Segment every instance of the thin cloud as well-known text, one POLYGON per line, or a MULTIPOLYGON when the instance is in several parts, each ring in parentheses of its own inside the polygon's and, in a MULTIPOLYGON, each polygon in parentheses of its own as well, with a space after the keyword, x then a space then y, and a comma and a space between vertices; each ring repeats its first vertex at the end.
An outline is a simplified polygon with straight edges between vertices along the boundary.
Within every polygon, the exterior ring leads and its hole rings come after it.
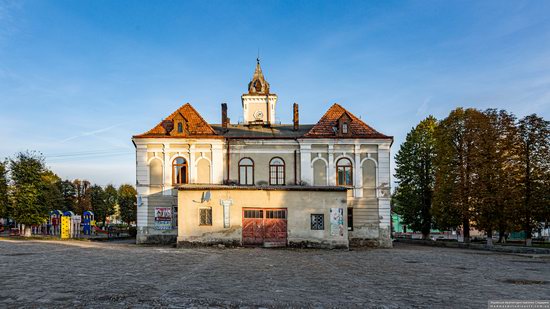
POLYGON ((432 97, 427 97, 423 102, 418 108, 416 114, 418 116, 424 116, 427 112, 429 108, 429 104, 431 101, 432 97))
POLYGON ((119 127, 125 123, 121 123, 119 124, 118 124, 107 127, 92 131, 86 132, 81 133, 81 134, 70 137, 60 141, 60 143, 65 143, 69 141, 77 139, 83 137, 92 136, 96 136, 101 133, 107 132, 117 127, 119 127))

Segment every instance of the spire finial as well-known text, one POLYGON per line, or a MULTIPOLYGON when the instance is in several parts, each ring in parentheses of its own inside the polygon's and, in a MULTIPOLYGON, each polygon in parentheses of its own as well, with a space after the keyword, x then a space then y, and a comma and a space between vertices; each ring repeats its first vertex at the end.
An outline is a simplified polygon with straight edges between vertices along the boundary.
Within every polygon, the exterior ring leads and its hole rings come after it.
POLYGON ((260 49, 258 48, 257 60, 257 64, 261 63, 260 62, 260 49))

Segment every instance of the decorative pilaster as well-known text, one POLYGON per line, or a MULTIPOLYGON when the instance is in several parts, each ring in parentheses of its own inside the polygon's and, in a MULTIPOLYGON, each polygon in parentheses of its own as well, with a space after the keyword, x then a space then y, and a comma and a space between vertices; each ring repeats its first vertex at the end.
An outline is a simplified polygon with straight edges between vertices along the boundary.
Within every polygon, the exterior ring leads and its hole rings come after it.
POLYGON ((354 197, 362 197, 363 195, 363 189, 362 191, 363 183, 363 176, 362 178, 363 173, 361 164, 360 151, 360 146, 359 144, 355 144, 354 150, 354 154, 355 168, 353 169, 354 173, 353 178, 354 176, 354 197))
POLYGON ((328 183, 331 187, 336 185, 336 175, 334 157, 334 145, 328 145, 328 183))
POLYGON ((215 184, 223 184, 224 171, 223 162, 223 145, 217 144, 213 144, 211 150, 212 148, 211 170, 212 168, 212 183, 215 184))
POLYGON ((313 185, 313 172, 311 164, 311 145, 306 145, 300 144, 300 159, 301 165, 300 163, 301 171, 301 182, 305 182, 309 185, 313 185))
POLYGON ((170 188, 171 190, 172 185, 172 181, 171 164, 169 154, 170 144, 164 142, 163 147, 163 182, 162 187, 163 195, 171 195, 170 188))
POLYGON ((195 146, 196 145, 193 144, 189 145, 189 159, 190 163, 188 164, 189 172, 188 170, 189 178, 189 183, 196 183, 197 177, 196 158, 196 151, 195 146))

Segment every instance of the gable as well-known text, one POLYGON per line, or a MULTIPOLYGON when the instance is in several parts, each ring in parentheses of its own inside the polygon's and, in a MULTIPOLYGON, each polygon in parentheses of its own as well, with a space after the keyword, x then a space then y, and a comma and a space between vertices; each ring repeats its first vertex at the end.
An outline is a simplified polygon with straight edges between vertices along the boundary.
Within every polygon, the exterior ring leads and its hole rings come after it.
POLYGON ((329 109, 318 122, 318 123, 305 134, 304 137, 317 138, 332 138, 339 137, 362 138, 392 138, 377 131, 365 123, 360 119, 335 102, 329 109), (343 123, 346 123, 348 127, 348 133, 344 134, 341 133, 343 123))
POLYGON ((134 136, 134 138, 168 137, 211 137, 219 135, 215 131, 189 103, 186 103, 150 130, 142 134, 134 136))

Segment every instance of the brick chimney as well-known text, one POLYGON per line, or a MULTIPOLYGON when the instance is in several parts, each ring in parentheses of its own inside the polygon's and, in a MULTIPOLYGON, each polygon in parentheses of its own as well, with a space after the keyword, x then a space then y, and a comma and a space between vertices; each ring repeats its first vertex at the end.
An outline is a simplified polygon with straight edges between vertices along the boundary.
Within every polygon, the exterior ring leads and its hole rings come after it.
POLYGON ((221 105, 222 113, 222 117, 221 121, 222 127, 223 129, 227 129, 229 123, 229 119, 227 116, 227 103, 222 103, 221 105))
POLYGON ((297 103, 294 103, 293 106, 293 128, 296 132, 299 128, 299 107, 297 103))

